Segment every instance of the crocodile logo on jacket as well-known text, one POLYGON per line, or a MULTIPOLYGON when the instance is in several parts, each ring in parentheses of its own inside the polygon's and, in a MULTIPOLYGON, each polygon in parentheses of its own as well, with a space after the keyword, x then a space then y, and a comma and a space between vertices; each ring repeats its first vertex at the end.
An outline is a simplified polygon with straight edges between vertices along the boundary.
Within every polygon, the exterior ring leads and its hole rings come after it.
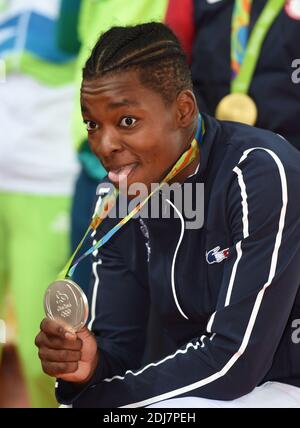
POLYGON ((223 261, 224 259, 228 258, 229 254, 229 248, 223 249, 224 250, 219 249, 222 247, 218 246, 211 250, 206 252, 206 259, 207 263, 211 264, 215 263, 219 263, 223 261))

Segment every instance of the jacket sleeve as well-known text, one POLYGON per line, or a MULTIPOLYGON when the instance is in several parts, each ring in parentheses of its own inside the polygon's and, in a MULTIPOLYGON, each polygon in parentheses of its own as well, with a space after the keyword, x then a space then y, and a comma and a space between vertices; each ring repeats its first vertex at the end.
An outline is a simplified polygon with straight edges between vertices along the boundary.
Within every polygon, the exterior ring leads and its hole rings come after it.
MULTIPOLYGON (((137 278, 128 266, 119 250, 119 246, 129 248, 131 239, 134 239, 129 223, 114 237, 110 241, 108 246, 104 246, 98 251, 94 252, 92 296, 89 300, 90 317, 87 327, 94 332, 100 353, 99 364, 94 375, 88 384, 75 384, 58 380, 56 387, 56 396, 59 403, 70 404, 92 385, 102 379, 123 373, 129 368, 137 368, 141 366, 141 362, 144 352, 149 312, 149 295, 148 286, 144 277, 137 278)), ((105 229, 101 228, 94 239, 99 239, 109 230, 114 227, 107 221, 105 229)))
MULTIPOLYGON (((232 172, 232 178, 228 190, 228 205, 227 214, 232 233, 233 244, 229 249, 230 255, 225 263, 223 276, 216 308, 208 320, 206 330, 190 340, 187 344, 162 360, 137 370, 127 370, 124 374, 105 377, 85 391, 74 404, 75 407, 141 407, 174 397, 193 396, 223 400, 232 400, 248 393, 261 382, 268 372, 288 319, 298 289, 300 274, 300 219, 297 198, 298 192, 299 174, 289 168, 288 174, 281 160, 272 152, 265 149, 251 150, 242 157, 232 172)), ((129 298, 119 303, 115 315, 120 318, 115 326, 124 330, 121 320, 137 316, 128 312, 129 298)), ((105 293, 102 307, 104 319, 110 316, 105 304, 105 293)), ((116 294, 117 282, 107 289, 108 294, 116 294)), ((109 336, 115 334, 122 340, 120 334, 108 328, 109 336)), ((130 345, 126 338, 124 345, 130 345)))

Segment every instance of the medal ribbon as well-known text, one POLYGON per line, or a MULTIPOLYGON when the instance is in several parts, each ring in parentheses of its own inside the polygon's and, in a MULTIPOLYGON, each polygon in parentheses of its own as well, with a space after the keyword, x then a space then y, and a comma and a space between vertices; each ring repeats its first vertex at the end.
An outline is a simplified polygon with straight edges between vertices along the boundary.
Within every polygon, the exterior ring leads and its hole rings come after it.
POLYGON ((263 42, 270 28, 284 6, 285 0, 267 0, 266 4, 261 13, 252 31, 248 42, 249 26, 252 0, 236 0, 232 17, 231 32, 231 68, 232 72, 231 93, 243 93, 247 95, 252 79, 259 57, 263 42))
POLYGON ((240 1, 236 1, 234 6, 232 18, 231 31, 231 60, 232 80, 239 74, 241 66, 243 62, 247 45, 248 40, 250 17, 252 2, 252 0, 244 0, 240 1))
POLYGON ((88 250, 72 264, 75 257, 89 233, 96 230, 107 216, 109 212, 115 204, 119 191, 116 189, 111 193, 104 197, 99 207, 96 208, 95 213, 89 226, 84 236, 78 245, 76 249, 59 275, 57 279, 63 279, 67 277, 72 277, 76 268, 80 261, 108 242, 111 237, 123 227, 134 215, 138 213, 150 198, 154 194, 158 191, 168 182, 172 179, 181 171, 191 163, 197 157, 199 150, 199 146, 203 141, 203 136, 205 131, 204 127, 204 123, 201 116, 199 115, 197 132, 189 148, 179 158, 171 170, 156 188, 152 192, 115 226, 109 231, 88 250))

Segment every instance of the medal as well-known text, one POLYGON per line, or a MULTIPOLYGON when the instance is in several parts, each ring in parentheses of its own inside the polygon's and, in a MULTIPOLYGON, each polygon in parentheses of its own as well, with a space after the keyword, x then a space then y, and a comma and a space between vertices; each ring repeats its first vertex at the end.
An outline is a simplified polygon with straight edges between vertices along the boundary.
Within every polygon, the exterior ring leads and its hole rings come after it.
POLYGON ((253 126, 256 122, 257 118, 257 108, 255 103, 251 97, 246 94, 238 93, 233 93, 225 96, 219 103, 215 114, 217 119, 222 120, 227 120, 232 121, 239 122, 253 126))
POLYGON ((60 324, 68 328, 70 328, 75 332, 81 330, 85 325, 88 318, 88 301, 82 289, 73 281, 69 279, 61 279, 50 284, 45 293, 44 300, 44 309, 47 317, 58 322, 60 324))
POLYGON ((254 126, 258 117, 257 108, 254 101, 248 94, 251 83, 256 67, 265 37, 285 4, 285 0, 268 0, 252 30, 249 38, 249 32, 250 16, 252 4, 252 0, 235 0, 231 24, 231 66, 232 78, 230 88, 230 94, 224 97, 217 106, 215 114, 217 119, 234 121, 243 123, 254 126))

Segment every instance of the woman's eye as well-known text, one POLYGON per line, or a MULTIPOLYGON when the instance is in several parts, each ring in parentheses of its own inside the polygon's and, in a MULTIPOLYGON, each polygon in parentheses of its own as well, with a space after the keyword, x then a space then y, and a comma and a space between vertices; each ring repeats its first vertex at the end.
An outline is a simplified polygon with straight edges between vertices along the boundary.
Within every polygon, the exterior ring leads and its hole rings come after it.
POLYGON ((88 121, 85 121, 87 131, 93 131, 97 129, 98 129, 98 124, 95 122, 87 120, 88 121))
POLYGON ((136 121, 137 120, 132 117, 125 117, 121 120, 120 125, 120 126, 125 127, 129 127, 133 126, 136 122, 136 121))

